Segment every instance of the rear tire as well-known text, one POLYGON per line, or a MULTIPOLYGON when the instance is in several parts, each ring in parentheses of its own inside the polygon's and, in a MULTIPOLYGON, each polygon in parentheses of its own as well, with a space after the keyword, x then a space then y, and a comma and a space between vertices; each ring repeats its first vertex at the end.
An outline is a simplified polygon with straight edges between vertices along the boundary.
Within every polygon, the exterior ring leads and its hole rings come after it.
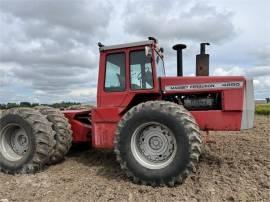
POLYGON ((181 106, 174 103, 162 101, 152 101, 140 104, 134 107, 127 112, 119 123, 116 131, 115 146, 115 152, 119 163, 128 176, 132 178, 133 182, 154 186, 173 186, 178 183, 182 183, 192 171, 196 172, 196 166, 198 162, 201 151, 201 143, 202 143, 198 126, 190 113, 181 106))
POLYGON ((48 164, 56 164, 64 160, 65 156, 68 152, 72 145, 72 134, 71 127, 68 121, 68 120, 60 110, 53 108, 44 106, 40 107, 36 107, 41 113, 47 117, 48 121, 52 123, 52 127, 56 134, 55 135, 55 139, 56 143, 54 147, 49 161, 48 164))
POLYGON ((29 108, 14 108, 2 112, 0 119, 0 170, 6 173, 12 174, 21 173, 34 173, 43 169, 45 165, 48 161, 53 147, 53 138, 54 133, 51 127, 51 123, 39 112, 33 109, 29 108))

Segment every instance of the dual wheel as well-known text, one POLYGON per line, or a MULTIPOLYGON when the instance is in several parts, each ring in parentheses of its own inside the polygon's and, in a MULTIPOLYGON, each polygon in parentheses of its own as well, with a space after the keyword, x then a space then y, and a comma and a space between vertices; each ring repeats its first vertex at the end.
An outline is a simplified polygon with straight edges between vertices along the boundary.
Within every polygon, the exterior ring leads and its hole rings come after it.
POLYGON ((40 107, 35 109, 27 108, 14 108, 2 112, 0 119, 0 170, 6 173, 14 174, 19 173, 34 173, 44 168, 45 165, 51 164, 55 164, 63 160, 71 146, 72 134, 68 121, 61 112, 56 109, 47 107, 40 107))
MULTIPOLYGON (((173 186, 178 183, 183 183, 189 174, 195 171, 201 152, 201 146, 202 142, 198 125, 192 116, 184 107, 171 102, 159 101, 150 101, 135 106, 128 111, 119 122, 116 130, 115 143, 115 152, 121 167, 134 182, 154 186, 173 186)), ((39 171, 47 164, 54 164, 62 160, 70 148, 72 137, 69 123, 62 113, 55 109, 46 107, 37 109, 23 108, 16 108, 7 110, 1 114, 0 121, 0 170, 4 172, 13 174, 18 173, 33 173, 39 171)))

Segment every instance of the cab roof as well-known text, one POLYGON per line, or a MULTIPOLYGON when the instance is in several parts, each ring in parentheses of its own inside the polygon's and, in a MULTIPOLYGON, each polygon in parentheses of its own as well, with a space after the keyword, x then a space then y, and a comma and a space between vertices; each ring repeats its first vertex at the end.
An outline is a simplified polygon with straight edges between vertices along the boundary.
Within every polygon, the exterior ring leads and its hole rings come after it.
POLYGON ((155 44, 155 41, 153 40, 146 40, 148 41, 144 41, 129 43, 119 44, 115 45, 105 46, 104 45, 99 48, 100 51, 112 50, 117 49, 126 48, 140 46, 146 45, 150 45, 155 44))

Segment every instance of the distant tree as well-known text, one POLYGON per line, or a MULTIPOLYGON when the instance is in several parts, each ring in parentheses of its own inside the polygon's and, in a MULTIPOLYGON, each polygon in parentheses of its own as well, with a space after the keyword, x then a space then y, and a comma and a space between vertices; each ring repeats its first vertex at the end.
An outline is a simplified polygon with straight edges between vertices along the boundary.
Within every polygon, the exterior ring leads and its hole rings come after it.
POLYGON ((45 106, 49 106, 55 108, 64 109, 70 107, 70 106, 81 105, 81 103, 77 102, 64 102, 49 104, 29 103, 31 102, 21 102, 18 104, 14 103, 0 104, 0 109, 7 109, 17 107, 28 107, 45 106))
POLYGON ((39 106, 39 103, 33 103, 32 102, 31 107, 34 107, 39 106))
POLYGON ((54 103, 50 105, 51 107, 58 108, 62 109, 67 108, 70 106, 76 105, 80 105, 80 103, 72 102, 63 102, 59 103, 54 103))
POLYGON ((0 109, 6 109, 6 104, 0 104, 0 109))
POLYGON ((266 98, 266 102, 269 103, 270 103, 270 98, 266 98))
POLYGON ((31 103, 29 102, 20 102, 20 107, 31 107, 31 103))
POLYGON ((15 103, 7 103, 6 109, 7 108, 8 109, 20 106, 15 103))

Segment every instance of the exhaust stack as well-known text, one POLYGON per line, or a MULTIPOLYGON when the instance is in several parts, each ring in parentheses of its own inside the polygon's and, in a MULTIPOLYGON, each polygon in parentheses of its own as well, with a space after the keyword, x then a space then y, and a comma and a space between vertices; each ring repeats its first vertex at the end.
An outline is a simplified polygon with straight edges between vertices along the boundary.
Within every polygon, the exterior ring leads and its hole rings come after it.
POLYGON ((196 76, 209 76, 209 54, 205 54, 205 46, 207 45, 211 45, 208 43, 201 43, 200 46, 200 54, 196 55, 196 76))
POLYGON ((186 45, 184 44, 177 44, 172 47, 172 49, 177 51, 177 76, 183 76, 183 61, 182 54, 182 50, 186 48, 186 45))

